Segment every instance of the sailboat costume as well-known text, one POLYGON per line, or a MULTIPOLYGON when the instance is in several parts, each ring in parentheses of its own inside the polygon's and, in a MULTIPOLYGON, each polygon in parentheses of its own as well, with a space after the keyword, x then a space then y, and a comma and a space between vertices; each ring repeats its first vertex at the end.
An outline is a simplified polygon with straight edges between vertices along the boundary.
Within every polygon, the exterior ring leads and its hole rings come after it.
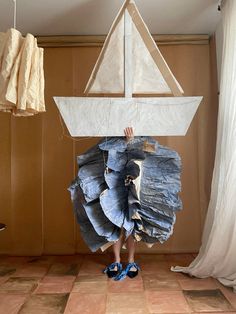
POLYGON ((79 168, 78 175, 69 188, 75 213, 83 237, 91 251, 104 250, 119 239, 122 229, 126 238, 131 235, 137 241, 143 241, 150 247, 157 242, 164 243, 173 232, 173 228, 176 218, 176 212, 182 208, 182 204, 178 194, 181 189, 180 173, 181 169, 181 160, 178 154, 170 148, 160 145, 151 136, 162 136, 185 135, 197 109, 203 97, 182 97, 183 91, 164 59, 149 32, 133 0, 125 1, 112 26, 85 90, 86 94, 121 94, 125 97, 53 97, 71 135, 76 136, 107 136, 77 159, 79 168), (128 143, 123 136, 123 130, 128 126, 134 127, 136 137, 128 143), (134 94, 159 94, 164 95, 173 94, 175 97, 132 97, 134 94))

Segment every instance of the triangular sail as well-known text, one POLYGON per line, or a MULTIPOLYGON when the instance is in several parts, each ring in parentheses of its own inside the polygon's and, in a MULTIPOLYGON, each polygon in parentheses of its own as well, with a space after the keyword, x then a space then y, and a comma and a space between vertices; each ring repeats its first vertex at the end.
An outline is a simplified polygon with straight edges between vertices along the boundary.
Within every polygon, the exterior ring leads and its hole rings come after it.
POLYGON ((90 92, 95 93, 123 93, 124 89, 124 57, 123 59, 124 51, 124 43, 123 39, 124 33, 124 17, 122 17, 111 35, 109 42, 109 49, 105 50, 103 62, 100 65, 96 74, 96 78, 91 85, 90 92), (119 43, 119 45, 116 44, 119 43))
POLYGON ((133 93, 143 93, 141 94, 153 93, 172 94, 170 87, 169 87, 155 63, 151 55, 145 45, 135 25, 133 23, 132 28, 132 34, 133 56, 134 56, 133 61, 133 93))
POLYGON ((141 17, 139 12, 133 1, 127 0, 122 7, 115 20, 108 35, 103 48, 86 87, 85 93, 125 93, 125 70, 125 53, 124 40, 125 36, 124 15, 128 12, 132 21, 132 75, 133 79, 132 86, 132 93, 159 94, 173 94, 180 97, 184 92, 166 63, 141 17))

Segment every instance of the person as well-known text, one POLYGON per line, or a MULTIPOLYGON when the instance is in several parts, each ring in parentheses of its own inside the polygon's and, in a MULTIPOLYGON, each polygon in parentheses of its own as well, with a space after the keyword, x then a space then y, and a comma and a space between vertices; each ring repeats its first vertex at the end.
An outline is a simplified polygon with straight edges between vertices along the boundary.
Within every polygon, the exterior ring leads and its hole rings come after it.
POLYGON ((178 195, 181 189, 180 175, 181 171, 181 159, 177 152, 167 147, 160 145, 154 138, 146 136, 134 136, 134 131, 131 126, 124 129, 124 137, 109 137, 102 140, 77 158, 79 168, 77 176, 68 189, 70 191, 75 215, 80 228, 81 235, 91 251, 96 252, 99 248, 103 251, 112 245, 114 260, 102 271, 109 277, 116 281, 122 280, 127 277, 133 278, 137 276, 140 269, 139 265, 135 262, 135 248, 137 242, 142 241, 149 247, 158 242, 163 244, 173 234, 173 226, 176 220, 176 211, 182 209, 182 203, 178 195), (120 252, 124 245, 128 251, 128 258, 127 263, 123 268, 120 252))
MULTIPOLYGON (((124 243, 124 236, 123 229, 121 229, 121 234, 119 240, 114 243, 112 247, 113 247, 114 262, 106 267, 104 271, 108 276, 110 278, 115 278, 115 280, 122 280, 126 275, 132 278, 136 277, 140 268, 138 264, 136 263, 134 258, 135 254, 135 241, 132 235, 129 235, 125 242, 127 250, 128 250, 128 262, 125 268, 123 270, 122 267, 120 253, 121 253, 121 249, 124 243)), ((134 132, 132 127, 128 127, 123 130, 128 143, 133 140, 134 136, 134 132)))

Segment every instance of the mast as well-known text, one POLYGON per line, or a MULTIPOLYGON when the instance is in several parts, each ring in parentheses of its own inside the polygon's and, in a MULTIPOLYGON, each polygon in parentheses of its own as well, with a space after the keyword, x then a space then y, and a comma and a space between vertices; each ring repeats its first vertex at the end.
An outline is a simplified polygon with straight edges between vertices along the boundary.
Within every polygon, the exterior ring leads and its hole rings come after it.
POLYGON ((124 15, 124 88, 125 98, 132 98, 133 80, 132 82, 133 74, 133 69, 132 64, 133 66, 132 57, 132 19, 126 7, 124 15))

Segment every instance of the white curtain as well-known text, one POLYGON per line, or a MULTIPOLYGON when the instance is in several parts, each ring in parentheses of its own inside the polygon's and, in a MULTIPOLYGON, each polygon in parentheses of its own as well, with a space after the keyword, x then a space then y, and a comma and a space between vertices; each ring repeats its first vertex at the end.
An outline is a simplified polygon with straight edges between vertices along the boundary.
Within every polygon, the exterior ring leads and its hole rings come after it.
POLYGON ((174 271, 184 272, 197 277, 202 278, 210 276, 217 278, 222 284, 232 287, 236 293, 236 0, 225 0, 222 10, 223 32, 223 48, 220 89, 219 111, 218 116, 217 142, 215 163, 213 175, 211 197, 203 233, 202 244, 199 254, 193 262, 187 267, 181 267, 177 266, 171 269, 174 271))

